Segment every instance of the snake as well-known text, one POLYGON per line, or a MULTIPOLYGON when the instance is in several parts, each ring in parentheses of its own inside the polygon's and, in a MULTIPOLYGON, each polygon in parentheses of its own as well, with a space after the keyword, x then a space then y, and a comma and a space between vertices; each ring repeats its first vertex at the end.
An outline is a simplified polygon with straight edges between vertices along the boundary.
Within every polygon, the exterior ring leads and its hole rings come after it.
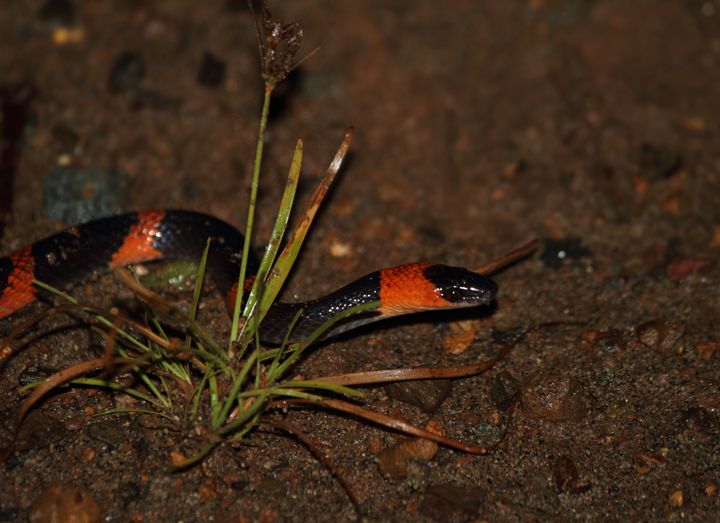
MULTIPOLYGON (((46 295, 46 291, 36 285, 34 280, 61 290, 95 275, 118 267, 164 259, 200 260, 210 239, 207 260, 207 270, 223 296, 229 311, 233 311, 236 299, 244 241, 244 235, 229 224, 210 215, 190 211, 161 209, 140 211, 115 215, 75 226, 0 258, 0 319, 9 316, 46 295)), ((289 342, 303 341, 334 316, 355 306, 377 302, 371 309, 348 315, 325 332, 322 338, 329 338, 366 324, 387 318, 425 311, 470 307, 490 304, 496 297, 498 286, 492 279, 464 268, 432 263, 422 262, 401 265, 372 272, 320 298, 300 303, 276 302, 270 307, 259 331, 261 341, 270 344, 282 344, 295 317, 302 308, 302 313, 289 334, 289 342)), ((257 255, 249 252, 243 289, 251 288, 259 267, 257 255)))

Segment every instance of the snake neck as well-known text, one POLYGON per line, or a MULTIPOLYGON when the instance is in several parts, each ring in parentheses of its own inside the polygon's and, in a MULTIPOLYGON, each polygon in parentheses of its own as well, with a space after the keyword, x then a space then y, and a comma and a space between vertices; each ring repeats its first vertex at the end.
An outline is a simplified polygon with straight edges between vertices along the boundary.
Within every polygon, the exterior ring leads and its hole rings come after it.
MULTIPOLYGON (((260 338, 265 343, 280 344, 285 340, 290 324, 300 309, 303 313, 290 333, 289 342, 294 343, 304 341, 327 322, 337 315, 355 306, 380 300, 380 271, 376 271, 355 281, 348 285, 321 298, 301 303, 275 303, 269 310, 259 329, 260 338)), ((334 323, 319 339, 324 339, 381 319, 385 316, 375 308, 350 315, 334 323)))

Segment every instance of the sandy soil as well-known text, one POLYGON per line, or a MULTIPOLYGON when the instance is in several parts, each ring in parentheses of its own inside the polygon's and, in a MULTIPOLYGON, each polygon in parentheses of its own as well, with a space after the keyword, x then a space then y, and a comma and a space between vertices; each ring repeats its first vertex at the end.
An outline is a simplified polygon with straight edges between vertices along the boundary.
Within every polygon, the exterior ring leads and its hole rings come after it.
MULTIPOLYGON (((536 236, 546 251, 495 276, 500 292, 495 306, 458 314, 425 315, 367 328, 317 348, 295 371, 307 376, 406 366, 460 364, 491 358, 504 330, 551 321, 570 322, 530 332, 494 371, 456 382, 440 408, 431 414, 387 396, 383 388, 366 388, 368 407, 479 445, 496 441, 508 414, 502 386, 523 393, 507 437, 494 455, 474 456, 442 448, 431 461, 413 459, 407 478, 385 479, 378 470, 376 454, 395 443, 398 434, 326 411, 295 411, 283 416, 301 427, 339 466, 358 495, 367 521, 714 521, 719 514, 720 300, 720 127, 720 3, 716 1, 545 0, 269 3, 275 15, 305 23, 301 55, 320 47, 281 88, 274 102, 254 243, 261 247, 268 239, 296 140, 304 139, 305 157, 299 198, 304 204, 350 125, 356 127, 351 158, 314 227, 284 297, 291 300, 318 297, 372 270, 420 259, 476 268, 536 236), (469 503, 439 501, 426 490, 437 485, 461 487, 469 503)), ((2 255, 66 226, 49 218, 48 178, 59 161, 116 175, 110 209, 181 208, 204 211, 244 227, 261 96, 255 33, 249 11, 233 2, 168 2, 72 2, 73 9, 42 10, 43 1, 3 2, 0 8, 0 84, 30 84, 36 91, 25 126, 9 224, 2 239, 2 255), (137 52, 146 71, 141 78, 126 70, 115 93, 108 86, 114 62, 126 52, 137 52), (205 52, 226 64, 225 76, 216 87, 197 81, 205 52)), ((51 483, 66 482, 85 488, 77 504, 96 502, 106 521, 353 521, 356 514, 342 486, 301 443, 282 434, 259 434, 255 445, 236 450, 242 464, 221 450, 187 473, 168 474, 172 452, 187 453, 199 444, 137 415, 91 416, 128 400, 88 388, 63 395, 41 407, 26 446, 0 466, 0 522, 28 519, 31 505, 51 483)), ((5 426, 20 397, 19 382, 33 364, 52 371, 97 355, 99 340, 75 319, 64 317, 45 322, 0 369, 5 426)), ((75 296, 106 307, 132 299, 111 275, 74 288, 75 296)), ((220 340, 230 327, 217 295, 209 292, 202 320, 220 340)), ((0 336, 6 335, 19 320, 0 322, 0 336)), ((187 301, 188 292, 168 291, 187 301)))

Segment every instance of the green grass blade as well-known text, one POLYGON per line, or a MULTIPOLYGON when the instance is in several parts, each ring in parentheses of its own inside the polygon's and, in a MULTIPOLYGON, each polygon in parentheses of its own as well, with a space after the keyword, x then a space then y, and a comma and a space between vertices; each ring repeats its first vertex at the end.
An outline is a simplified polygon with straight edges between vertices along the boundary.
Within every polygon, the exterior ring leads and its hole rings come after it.
POLYGON ((256 393, 257 398, 250 406, 250 407, 240 414, 239 417, 230 424, 217 431, 218 435, 223 436, 229 435, 237 430, 245 424, 254 421, 260 415, 265 403, 268 393, 266 390, 260 390, 256 393))
POLYGON ((71 380, 70 383, 107 388, 126 393, 148 402, 160 408, 165 408, 166 406, 160 403, 159 403, 149 396, 142 393, 134 389, 108 381, 91 378, 76 378, 78 379, 71 380))
POLYGON ((212 442, 207 445, 197 454, 186 459, 181 463, 173 468, 176 470, 179 470, 187 468, 199 462, 211 452, 220 442, 212 442))
POLYGON ((163 387, 165 393, 164 397, 165 397, 168 404, 168 407, 172 407, 173 404, 170 392, 166 382, 163 376, 158 376, 159 379, 163 387))
MULTIPOLYGON (((196 419, 198 415, 199 401, 202 393, 208 381, 211 370, 211 366, 209 364, 206 371, 203 375, 199 384, 195 389, 193 393, 192 397, 189 403, 191 416, 194 419, 196 419)), ((186 410, 187 413, 187 407, 186 410)))
MULTIPOLYGON (((275 356, 271 364, 268 369, 268 376, 277 376, 276 371, 280 360, 285 351, 288 346, 289 337, 297 322, 302 315, 303 309, 299 309, 289 326, 284 340, 282 344, 279 349, 277 349, 275 356)), ((261 356, 258 360, 263 359, 261 354, 261 356)), ((270 380, 269 383, 270 383, 274 380, 270 380)))
POLYGON ((217 426, 220 422, 218 421, 222 406, 222 403, 220 399, 219 390, 216 377, 213 373, 208 376, 208 386, 210 394, 211 416, 211 422, 213 426, 217 426))
POLYGON ((349 316, 366 310, 375 309, 380 306, 380 300, 372 302, 358 305, 339 313, 334 316, 320 327, 300 346, 301 348, 293 353, 281 364, 277 368, 273 374, 268 373, 267 379, 269 383, 273 381, 279 376, 282 375, 287 368, 291 365, 304 350, 308 346, 318 339, 337 322, 349 316))
POLYGON ((275 262, 282 239, 284 237, 297 188, 302 161, 303 151, 303 143, 300 139, 296 146, 282 200, 270 241, 267 246, 258 273, 264 275, 268 274, 272 275, 263 282, 264 286, 260 286, 257 281, 249 297, 244 316, 249 318, 253 315, 249 314, 255 309, 258 296, 260 296, 259 321, 250 322, 250 329, 256 328, 263 319, 268 310, 274 301, 289 273, 289 268, 280 272, 277 267, 271 272, 271 268, 275 262))
POLYGON ((292 388, 297 389, 302 389, 306 388, 327 390, 341 394, 357 397, 363 397, 364 393, 360 391, 350 388, 318 381, 286 381, 278 384, 274 386, 274 389, 288 389, 292 388))
POLYGON ((324 398, 317 395, 304 392, 294 389, 273 388, 266 391, 273 396, 287 396, 289 397, 321 402, 324 398))
POLYGON ((280 348, 276 349, 272 349, 264 351, 260 354, 261 361, 265 361, 269 359, 274 359, 280 351, 283 355, 287 355, 295 352, 301 349, 300 344, 295 344, 287 345, 285 349, 280 348))
MULTIPOLYGON (((150 379, 146 373, 138 366, 133 366, 132 370, 151 391, 158 399, 163 405, 163 407, 167 408, 171 406, 167 401, 160 393, 150 379)), ((130 358, 127 354, 121 347, 117 347, 116 349, 118 353, 124 358, 130 358)))
MULTIPOLYGON (((203 328, 199 324, 174 307, 172 312, 181 321, 186 324, 199 339, 214 350, 216 355, 221 359, 228 359, 227 355, 203 328)), ((144 352, 149 353, 154 352, 150 346, 145 345, 123 330, 117 327, 94 309, 90 307, 83 306, 80 310, 92 315, 98 322, 111 329, 144 352)), ((34 284, 46 290, 62 297, 70 303, 77 305, 77 300, 62 292, 37 280, 33 280, 34 284)))
POLYGON ((234 379, 234 383, 230 393, 223 401, 221 411, 217 418, 213 420, 213 428, 217 428, 223 424, 227 418, 231 409, 235 403, 246 377, 255 364, 255 361, 258 357, 258 348, 250 354, 239 375, 234 379))
POLYGON ((121 413, 134 413, 152 415, 156 415, 164 418, 174 422, 176 421, 174 417, 160 412, 143 409, 121 408, 117 408, 115 409, 111 409, 100 413, 94 414, 94 417, 98 417, 112 414, 121 413))
MULTIPOLYGON (((151 352, 151 348, 143 344, 121 329, 117 328, 114 324, 101 315, 95 309, 88 307, 81 307, 81 310, 90 314, 98 321, 107 327, 114 330, 121 336, 135 345, 144 352, 151 352)), ((67 294, 43 283, 33 279, 34 284, 50 292, 62 297, 70 303, 75 305, 79 305, 79 302, 67 294)))
POLYGON ((193 320, 195 320, 197 310, 200 298, 201 291, 206 268, 208 255, 211 242, 211 238, 208 238, 203 254, 200 260, 193 296, 189 317, 193 320))

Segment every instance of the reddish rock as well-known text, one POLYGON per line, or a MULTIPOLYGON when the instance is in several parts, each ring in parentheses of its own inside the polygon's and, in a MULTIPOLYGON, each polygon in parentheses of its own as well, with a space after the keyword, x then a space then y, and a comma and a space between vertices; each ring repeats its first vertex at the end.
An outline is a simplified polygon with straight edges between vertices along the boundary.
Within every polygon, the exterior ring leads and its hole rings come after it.
POLYGON ((591 484, 586 481, 579 481, 577 468, 572 460, 569 456, 561 456, 556 463, 554 470, 554 477, 559 493, 578 494, 584 493, 590 490, 591 484))
POLYGON ((471 520, 477 519, 481 501, 486 494, 483 490, 476 488, 467 488, 450 485, 435 485, 427 489, 424 499, 420 508, 421 512, 435 521, 443 523, 464 523, 471 520))
POLYGON ((636 328, 636 333, 638 337, 644 344, 663 355, 667 355, 674 348, 684 331, 684 326, 679 324, 675 324, 662 320, 652 320, 642 324, 636 328))
POLYGON ((406 476, 407 472, 405 463, 406 459, 413 457, 418 457, 424 460, 429 461, 434 457, 438 450, 438 444, 432 441, 420 438, 410 438, 401 440, 393 446, 386 449, 379 454, 377 458, 379 470, 383 476, 393 478, 401 478, 406 476))
POLYGON ((711 260, 701 259, 680 259, 682 260, 673 261, 667 268, 667 274, 669 279, 673 281, 678 281, 691 274, 707 274, 713 269, 715 262, 711 260))
POLYGON ((556 371, 544 371, 534 375, 522 385, 521 397, 523 410, 530 417, 556 422, 565 421, 578 421, 584 418, 586 414, 586 409, 581 384, 572 378, 556 371))
POLYGON ((518 390, 517 380, 507 371, 501 371, 498 375, 491 379, 490 384, 489 395, 491 400, 495 406, 502 411, 505 412, 509 409, 518 390))
POLYGON ((41 493, 29 509, 28 516, 30 523, 99 523, 102 519, 102 512, 99 506, 87 490, 80 486, 70 483, 57 483, 49 486, 41 493))
POLYGON ((437 380, 416 380, 393 383, 385 386, 386 393, 392 398, 397 399, 418 407, 425 412, 434 412, 439 407, 450 392, 452 387, 452 380, 444 379, 437 380))
POLYGON ((587 351, 596 356, 601 356, 607 353, 614 353, 625 348, 625 342, 623 336, 623 331, 612 329, 605 332, 590 330, 589 329, 584 331, 580 337, 576 341, 576 345, 579 349, 587 351))
POLYGON ((718 352, 720 348, 720 343, 710 342, 706 343, 701 343, 697 345, 697 349, 699 358, 708 361, 712 359, 718 352))

